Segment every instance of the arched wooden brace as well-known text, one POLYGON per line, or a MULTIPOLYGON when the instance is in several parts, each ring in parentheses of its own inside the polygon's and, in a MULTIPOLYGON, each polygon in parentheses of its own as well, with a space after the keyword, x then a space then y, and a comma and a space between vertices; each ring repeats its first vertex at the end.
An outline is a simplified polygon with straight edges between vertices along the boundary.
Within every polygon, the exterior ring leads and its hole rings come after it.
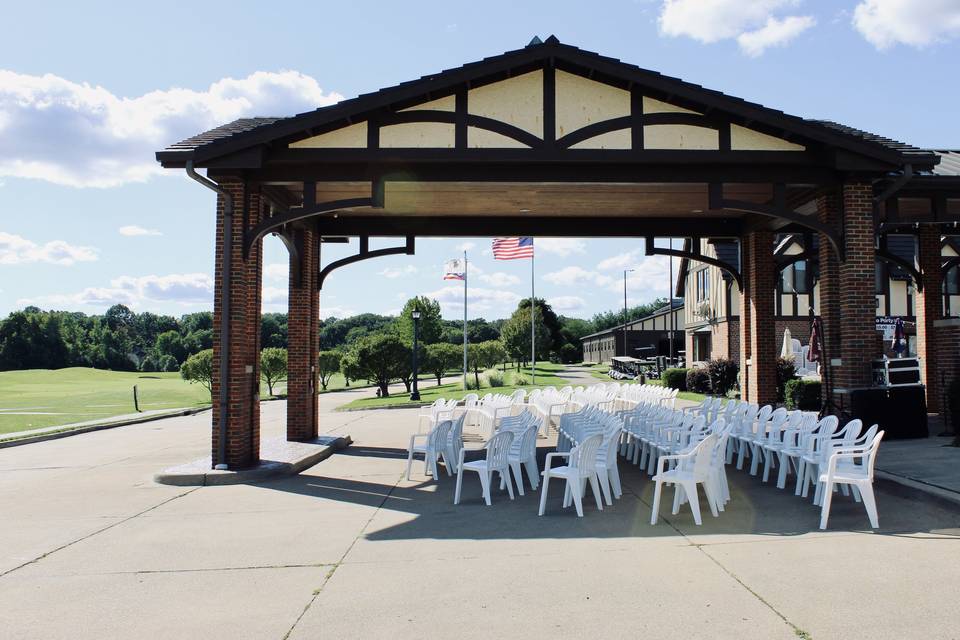
POLYGON ((401 254, 412 255, 415 253, 415 236, 407 236, 405 246, 401 247, 395 247, 373 250, 369 250, 369 236, 363 236, 359 237, 360 247, 357 254, 332 262, 320 270, 318 281, 318 289, 322 289, 323 284, 327 276, 333 271, 344 266, 361 261, 389 255, 397 255, 401 254))
POLYGON ((878 248, 875 252, 875 259, 892 265, 896 266, 907 272, 914 281, 914 285, 918 291, 923 291, 923 281, 921 272, 912 264, 882 248, 878 248))
MULTIPOLYGON (((464 117, 466 125, 490 131, 515 140, 531 148, 540 148, 544 147, 544 141, 537 136, 515 126, 495 119, 466 113, 464 117)), ((432 110, 411 110, 377 116, 376 122, 380 127, 399 124, 414 123, 439 123, 456 124, 459 115, 455 112, 432 110)))
POLYGON ((614 131, 631 128, 633 126, 672 125, 685 125, 720 130, 728 124, 706 116, 697 114, 665 112, 659 113, 629 115, 597 122, 578 129, 563 136, 556 141, 557 148, 564 149, 597 136, 614 131))
MULTIPOLYGON (((743 292, 743 287, 742 276, 737 268, 721 260, 704 255, 697 251, 687 251, 674 249, 654 247, 653 238, 645 237, 645 255, 661 255, 685 258, 696 261, 715 266, 728 273, 732 276, 737 284, 739 291, 743 292)), ((693 238, 693 244, 698 246, 699 238, 693 238)))
POLYGON ((731 199, 723 198, 723 185, 719 183, 709 183, 709 209, 714 210, 725 210, 745 212, 789 221, 799 225, 819 232, 824 235, 836 254, 839 260, 845 261, 843 247, 838 231, 830 225, 821 222, 810 216, 803 215, 788 209, 786 205, 786 198, 785 185, 781 184, 774 185, 774 205, 731 199))
POLYGON ((244 244, 244 256, 248 255, 253 244, 274 230, 289 224, 315 216, 352 208, 374 206, 374 198, 350 198, 320 203, 307 203, 307 186, 316 183, 305 183, 305 189, 304 206, 291 208, 275 214, 259 223, 245 235, 244 244))

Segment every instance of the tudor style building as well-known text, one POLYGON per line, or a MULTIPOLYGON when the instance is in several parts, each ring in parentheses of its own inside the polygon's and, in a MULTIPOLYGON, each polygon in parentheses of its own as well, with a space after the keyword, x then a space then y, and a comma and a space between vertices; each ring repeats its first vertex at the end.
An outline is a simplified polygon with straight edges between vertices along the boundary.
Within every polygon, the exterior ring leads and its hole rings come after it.
POLYGON ((163 167, 183 170, 217 194, 212 462, 232 468, 259 463, 259 334, 262 237, 279 234, 290 252, 287 437, 295 441, 317 437, 316 370, 319 289, 334 270, 387 253, 413 253, 417 236, 582 236, 642 238, 649 254, 686 257, 725 268, 737 284, 743 395, 754 402, 775 398, 776 313, 774 236, 783 233, 817 234, 819 245, 805 244, 805 252, 819 259, 819 297, 835 388, 869 386, 876 342, 874 280, 877 230, 904 229, 919 236, 916 313, 919 350, 930 368, 945 351, 936 348, 960 329, 942 325, 940 239, 946 227, 960 221, 960 179, 936 173, 941 155, 837 124, 800 118, 561 43, 552 37, 519 49, 295 116, 241 119, 180 142, 156 154, 163 167), (733 265, 700 251, 703 239, 735 239, 739 245, 740 265, 733 265), (323 265, 323 244, 355 239, 356 255, 323 265), (688 251, 654 247, 656 237, 689 238, 688 251), (370 250, 370 237, 400 237, 393 248, 370 250))

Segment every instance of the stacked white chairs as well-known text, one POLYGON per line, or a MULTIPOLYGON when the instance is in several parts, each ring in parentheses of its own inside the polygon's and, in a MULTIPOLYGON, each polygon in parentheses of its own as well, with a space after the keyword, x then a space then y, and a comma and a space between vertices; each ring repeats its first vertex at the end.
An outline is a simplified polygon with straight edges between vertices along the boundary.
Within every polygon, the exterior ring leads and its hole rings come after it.
POLYGON ((478 425, 481 430, 485 430, 492 436, 500 422, 504 418, 512 415, 514 406, 511 397, 503 394, 488 394, 481 399, 476 407, 475 412, 478 418, 478 425))
POLYGON ((800 496, 801 465, 802 459, 813 433, 819 428, 819 422, 816 414, 805 412, 798 426, 788 428, 784 431, 781 443, 777 445, 775 449, 780 467, 778 477, 777 488, 784 489, 787 475, 792 467, 797 477, 797 487, 795 494, 800 496))
POLYGON ((675 486, 672 514, 677 514, 684 495, 690 505, 696 525, 702 525, 697 486, 702 483, 713 516, 718 517, 718 498, 715 494, 711 469, 719 435, 712 433, 700 441, 688 452, 659 457, 655 478, 655 488, 650 525, 655 525, 658 519, 660 502, 663 484, 671 484, 675 486), (664 467, 669 462, 673 463, 673 468, 668 470, 664 467))
POLYGON ((597 453, 602 443, 603 436, 600 432, 589 436, 568 452, 554 452, 547 454, 541 491, 541 496, 538 515, 544 515, 550 479, 557 478, 565 480, 565 489, 563 507, 568 507, 572 498, 578 517, 583 517, 583 507, 582 503, 587 483, 591 486, 598 510, 602 511, 603 507, 600 495, 599 480, 597 473, 597 453), (567 465, 552 468, 552 463, 555 458, 567 458, 567 465))
POLYGON ((855 498, 862 498, 872 528, 879 528, 878 516, 873 488, 874 467, 879 446, 884 434, 883 430, 877 433, 875 424, 858 444, 846 446, 839 446, 832 449, 825 470, 819 476, 818 483, 822 497, 820 529, 826 529, 835 485, 852 487, 855 498), (855 463, 859 458, 860 464, 855 463))
POLYGON ((525 495, 522 472, 525 468, 532 489, 536 490, 539 485, 539 469, 536 457, 536 441, 541 419, 532 413, 526 411, 516 416, 506 418, 501 422, 500 431, 510 431, 514 433, 514 437, 511 448, 508 454, 509 462, 520 496, 525 495))
POLYGON ((455 505, 460 503, 463 474, 464 470, 478 472, 481 483, 483 497, 487 506, 491 506, 491 489, 494 473, 499 474, 501 481, 501 487, 505 485, 511 500, 514 499, 513 484, 510 475, 509 453, 514 437, 514 433, 510 431, 501 431, 492 436, 486 443, 484 447, 487 456, 481 460, 465 462, 465 449, 461 450, 457 465, 457 478, 454 501, 455 505))
MULTIPOLYGON (((779 434, 788 418, 787 409, 783 408, 772 410, 764 420, 763 416, 765 407, 761 411, 761 415, 758 419, 756 429, 751 437, 741 440, 748 446, 751 459, 750 475, 756 476, 759 470, 759 464, 764 457, 765 453, 764 443, 770 438, 779 434)), ((770 470, 767 469, 767 476, 770 470)))
POLYGON ((544 436, 549 435, 549 429, 554 423, 554 419, 558 420, 566 411, 572 388, 566 393, 553 387, 543 388, 539 393, 531 393, 527 405, 532 409, 542 418, 542 424, 544 431, 544 436))
POLYGON ((602 435, 603 439, 597 453, 596 469, 602 492, 607 504, 612 506, 614 497, 618 499, 622 496, 622 488, 618 465, 618 457, 617 453, 620 441, 620 436, 622 432, 622 422, 615 418, 609 422, 602 435))
MULTIPOLYGON (((453 424, 452 420, 443 420, 434 425, 427 434, 418 433, 411 436, 408 449, 408 456, 406 472, 406 479, 410 481, 411 468, 415 454, 422 454, 424 458, 424 474, 432 475, 435 480, 439 480, 438 469, 437 465, 439 460, 449 448, 448 437, 453 424)), ((452 475, 451 463, 447 461, 446 468, 448 475, 452 475)))
POLYGON ((452 421, 453 423, 448 435, 446 445, 444 449, 443 456, 445 465, 455 474, 458 470, 458 466, 461 453, 464 447, 463 442, 463 428, 468 414, 465 410, 460 416, 452 421))
POLYGON ((476 409, 479 403, 479 396, 475 393, 467 393, 462 400, 462 407, 464 412, 467 416, 466 423, 471 425, 475 424, 472 420, 476 418, 476 409))
POLYGON ((829 442, 833 437, 839 427, 839 420, 836 416, 830 415, 825 417, 818 422, 815 430, 807 436, 806 440, 802 444, 802 451, 799 456, 798 461, 796 495, 806 498, 810 484, 815 480, 816 476, 811 470, 821 461, 822 451, 825 447, 830 447, 829 442))
POLYGON ((418 416, 418 433, 422 432, 423 423, 425 419, 431 428, 439 422, 443 420, 451 420, 460 401, 453 399, 447 400, 440 398, 427 407, 422 407, 418 416))

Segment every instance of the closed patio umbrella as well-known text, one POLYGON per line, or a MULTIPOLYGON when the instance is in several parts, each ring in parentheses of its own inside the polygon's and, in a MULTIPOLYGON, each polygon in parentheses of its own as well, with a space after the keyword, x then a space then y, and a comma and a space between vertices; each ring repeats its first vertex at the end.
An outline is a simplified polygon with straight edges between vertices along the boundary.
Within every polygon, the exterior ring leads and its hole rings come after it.
POLYGON ((781 352, 781 357, 787 360, 793 360, 794 356, 791 333, 789 328, 786 328, 784 332, 783 341, 781 352))
POLYGON ((809 341, 809 349, 807 359, 813 362, 819 362, 821 358, 820 342, 822 334, 822 330, 819 318, 814 318, 811 325, 811 333, 809 341))
POLYGON ((892 348, 898 357, 902 357, 906 349, 906 341, 904 324, 902 318, 897 318, 895 325, 892 348))

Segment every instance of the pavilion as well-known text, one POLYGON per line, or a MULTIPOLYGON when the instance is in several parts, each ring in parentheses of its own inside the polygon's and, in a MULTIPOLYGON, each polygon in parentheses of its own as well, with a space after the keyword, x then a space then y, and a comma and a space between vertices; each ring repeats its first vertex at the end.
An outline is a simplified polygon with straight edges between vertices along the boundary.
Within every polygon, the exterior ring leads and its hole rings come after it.
POLYGON ((194 136, 156 153, 163 167, 181 169, 217 193, 212 461, 235 469, 259 463, 259 329, 262 237, 276 233, 290 251, 287 438, 310 441, 318 435, 316 376, 320 288, 331 272, 353 262, 396 253, 413 254, 416 236, 488 236, 507 235, 645 238, 648 254, 668 254, 715 263, 733 276, 740 299, 740 341, 743 396, 754 402, 769 402, 776 394, 775 358, 780 345, 773 324, 776 270, 772 235, 790 231, 818 237, 821 309, 833 382, 838 389, 869 386, 875 346, 874 277, 878 233, 893 227, 918 235, 918 265, 909 265, 917 280, 920 351, 928 371, 960 357, 960 327, 939 325, 942 263, 939 250, 943 227, 960 221, 960 178, 936 174, 940 155, 835 123, 803 119, 549 39, 519 49, 291 117, 245 118, 194 136), (737 240, 740 246, 738 265, 699 254, 700 238, 737 240), (322 266, 322 246, 358 236, 358 254, 322 266), (655 237, 687 238, 687 251, 655 248, 655 237), (373 237, 400 238, 392 249, 370 249, 373 237))

